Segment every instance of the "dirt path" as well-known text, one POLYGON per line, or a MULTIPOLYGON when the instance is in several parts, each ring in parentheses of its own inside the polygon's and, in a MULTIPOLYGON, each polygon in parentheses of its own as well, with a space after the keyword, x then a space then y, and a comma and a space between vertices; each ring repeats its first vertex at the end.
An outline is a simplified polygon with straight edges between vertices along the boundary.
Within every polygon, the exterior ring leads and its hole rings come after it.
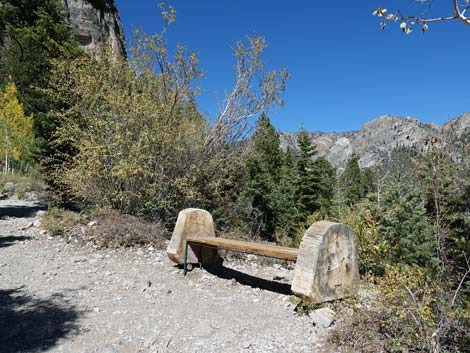
POLYGON ((70 353, 101 352, 105 353, 172 352, 320 352, 327 332, 313 326, 310 318, 296 316, 289 301, 289 283, 272 282, 273 276, 290 278, 293 272, 275 265, 266 267, 249 261, 225 261, 226 269, 217 275, 195 269, 184 278, 181 271, 168 260, 164 252, 149 249, 113 250, 98 250, 80 246, 50 237, 33 224, 39 217, 35 213, 39 208, 33 203, 0 201, 0 250, 0 352, 65 352, 70 353))

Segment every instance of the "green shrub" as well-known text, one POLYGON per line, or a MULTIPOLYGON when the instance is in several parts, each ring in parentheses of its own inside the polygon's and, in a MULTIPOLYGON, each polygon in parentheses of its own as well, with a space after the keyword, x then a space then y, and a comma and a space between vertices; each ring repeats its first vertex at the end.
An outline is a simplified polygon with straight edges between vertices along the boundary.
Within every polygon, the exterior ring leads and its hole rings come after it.
POLYGON ((357 204, 352 208, 343 213, 340 221, 351 226, 356 236, 360 270, 362 274, 370 273, 378 275, 383 274, 386 266, 403 264, 408 265, 415 265, 425 267, 434 267, 438 263, 437 248, 432 226, 428 222, 423 203, 417 190, 405 185, 390 185, 384 190, 379 203, 366 200, 357 204))
POLYGON ((289 300, 294 306, 295 304, 295 311, 299 316, 303 315, 307 315, 311 312, 317 309, 318 309, 324 305, 323 303, 313 303, 307 300, 305 300, 295 296, 291 296, 290 298, 289 296, 289 300))
POLYGON ((377 216, 375 207, 369 203, 358 203, 353 209, 349 209, 344 212, 340 221, 345 224, 351 226, 356 237, 356 248, 358 253, 359 269, 361 274, 373 273, 374 274, 382 274, 384 271, 386 260, 390 252, 390 247, 388 242, 380 232, 381 228, 380 221, 377 216))

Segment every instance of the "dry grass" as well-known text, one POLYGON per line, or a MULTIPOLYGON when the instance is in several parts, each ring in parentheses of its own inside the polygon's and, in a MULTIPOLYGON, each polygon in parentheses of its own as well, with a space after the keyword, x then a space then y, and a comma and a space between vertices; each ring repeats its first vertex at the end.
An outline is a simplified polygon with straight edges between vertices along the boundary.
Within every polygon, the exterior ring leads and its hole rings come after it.
POLYGON ((385 344, 388 338, 385 333, 383 322, 378 312, 362 310, 356 310, 354 314, 343 318, 335 327, 328 338, 329 342, 347 352, 375 353, 385 351, 385 344))
POLYGON ((66 210, 56 208, 52 208, 44 215, 42 223, 42 227, 48 231, 51 236, 64 236, 72 231, 77 226, 86 224, 86 218, 82 215, 78 213, 66 210))

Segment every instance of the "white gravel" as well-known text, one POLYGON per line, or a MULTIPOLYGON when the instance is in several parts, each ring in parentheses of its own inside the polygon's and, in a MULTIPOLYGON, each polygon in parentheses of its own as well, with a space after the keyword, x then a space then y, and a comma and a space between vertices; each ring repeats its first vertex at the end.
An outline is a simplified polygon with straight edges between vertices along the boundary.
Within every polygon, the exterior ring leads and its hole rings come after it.
MULTIPOLYGON (((0 219, 0 352, 61 352, 74 353, 97 352, 110 353, 161 352, 328 352, 325 342, 328 330, 314 327, 309 316, 299 317, 295 314, 287 292, 292 271, 276 265, 263 266, 251 261, 226 261, 225 266, 233 269, 220 276, 196 269, 183 278, 182 269, 176 268, 161 250, 145 249, 99 250, 70 243, 58 238, 52 238, 38 227, 38 215, 25 217, 0 219), (286 283, 272 282, 273 277, 279 278, 286 283)), ((0 209, 5 214, 9 207, 36 207, 34 203, 0 201, 0 209)))

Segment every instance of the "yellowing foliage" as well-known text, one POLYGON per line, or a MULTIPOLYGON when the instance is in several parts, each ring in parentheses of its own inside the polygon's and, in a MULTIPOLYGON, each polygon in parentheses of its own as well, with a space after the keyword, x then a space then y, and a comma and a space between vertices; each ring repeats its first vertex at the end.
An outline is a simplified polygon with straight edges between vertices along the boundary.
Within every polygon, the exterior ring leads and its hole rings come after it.
POLYGON ((23 152, 31 135, 32 127, 32 116, 26 116, 24 113, 23 108, 17 97, 17 87, 12 83, 10 83, 5 86, 0 95, 0 151, 4 157, 4 172, 9 172, 10 159, 19 159, 23 152))

